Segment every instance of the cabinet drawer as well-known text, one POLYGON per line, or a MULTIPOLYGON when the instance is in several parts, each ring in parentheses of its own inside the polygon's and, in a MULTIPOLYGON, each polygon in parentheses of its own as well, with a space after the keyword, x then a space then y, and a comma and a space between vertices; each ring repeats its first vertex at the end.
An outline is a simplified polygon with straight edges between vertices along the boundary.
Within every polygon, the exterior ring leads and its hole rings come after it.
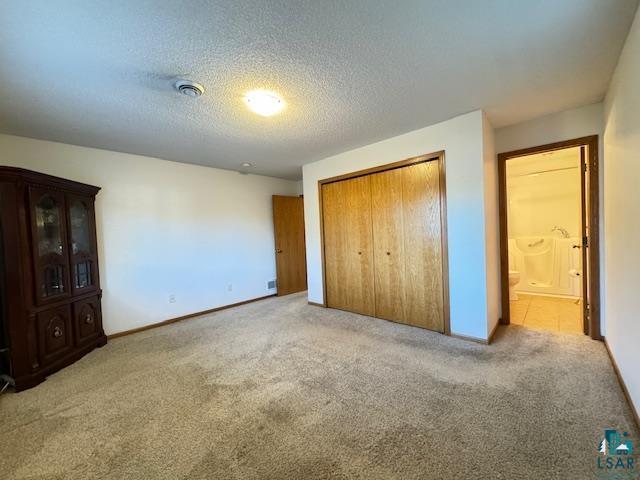
POLYGON ((73 342, 70 306, 66 305, 42 312, 37 315, 38 333, 38 348, 41 359, 44 366, 70 351, 73 344, 73 342))
POLYGON ((73 309, 75 332, 75 341, 76 345, 83 345, 97 338, 102 333, 102 325, 100 300, 97 296, 78 301, 73 304, 73 309))

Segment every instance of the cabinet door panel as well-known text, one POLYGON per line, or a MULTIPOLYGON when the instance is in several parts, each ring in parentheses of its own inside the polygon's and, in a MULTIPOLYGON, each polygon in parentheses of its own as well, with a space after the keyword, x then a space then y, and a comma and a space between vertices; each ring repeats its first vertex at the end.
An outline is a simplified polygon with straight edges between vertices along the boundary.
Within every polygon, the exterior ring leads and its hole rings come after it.
POLYGON ((405 267, 403 238, 402 183, 403 174, 400 168, 371 175, 373 237, 374 251, 375 289, 375 309, 377 317, 404 323, 404 283, 405 267))
POLYGON ((64 194, 53 190, 31 187, 29 191, 33 254, 36 304, 41 305, 68 297, 70 293, 69 283, 69 256, 66 229, 65 200, 64 194))
POLYGON ((70 252, 70 269, 71 285, 74 295, 90 292, 98 288, 98 270, 94 204, 93 198, 74 195, 67 195, 66 199, 70 252))
POLYGON ((70 351, 73 345, 72 331, 70 309, 68 305, 67 305, 42 312, 37 315, 38 331, 38 341, 41 364, 45 366, 70 351))
POLYGON ((375 315, 374 279, 373 274, 373 255, 371 213, 371 197, 370 178, 365 176, 343 181, 326 184, 322 186, 323 202, 323 220, 325 263, 326 299, 328 306, 367 315, 375 315))
POLYGON ((75 339, 76 345, 80 346, 90 342, 102 334, 102 323, 100 301, 98 297, 92 297, 74 303, 73 308, 75 339))
POLYGON ((438 161, 431 161, 402 168, 403 180, 403 212, 405 267, 405 319, 406 323, 441 332, 444 332, 443 291, 442 234, 438 161))

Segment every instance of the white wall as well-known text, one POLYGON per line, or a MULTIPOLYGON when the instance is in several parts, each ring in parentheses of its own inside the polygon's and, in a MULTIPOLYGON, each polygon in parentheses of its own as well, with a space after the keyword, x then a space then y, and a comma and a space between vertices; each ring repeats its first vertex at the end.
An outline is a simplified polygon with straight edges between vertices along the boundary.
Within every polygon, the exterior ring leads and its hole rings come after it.
POLYGON ((0 165, 20 167, 100 186, 96 209, 101 282, 104 293, 102 306, 105 332, 110 334, 184 315, 274 293, 266 289, 266 281, 275 278, 275 266, 271 194, 297 194, 296 182, 172 162, 153 158, 4 135, 0 135, 0 165), (171 294, 176 296, 176 303, 168 303, 171 294))
POLYGON ((445 149, 446 168, 447 212, 450 285, 451 333, 486 339, 488 330, 487 313, 487 284, 485 218, 485 203, 483 159, 483 114, 479 110, 444 122, 308 164, 303 166, 303 177, 305 197, 305 220, 307 247, 307 263, 309 294, 310 301, 319 303, 323 302, 322 269, 320 238, 320 225, 317 181, 323 179, 445 149))
POLYGON ((544 116, 525 122, 501 128, 495 131, 497 153, 507 152, 591 135, 599 135, 601 144, 604 129, 603 118, 603 103, 589 105, 544 116))
POLYGON ((483 113, 483 159, 484 175, 485 231, 486 253, 487 297, 488 335, 492 332, 497 325, 501 316, 501 290, 499 236, 498 186, 498 176, 497 159, 495 149, 495 133, 487 117, 483 113))
POLYGON ((605 100, 605 123, 604 146, 606 159, 605 168, 605 208, 606 260, 604 272, 607 284, 605 317, 607 325, 606 339, 628 389, 637 412, 640 411, 640 313, 640 298, 637 292, 640 281, 640 220, 640 15, 640 11, 636 16, 616 69, 605 100))

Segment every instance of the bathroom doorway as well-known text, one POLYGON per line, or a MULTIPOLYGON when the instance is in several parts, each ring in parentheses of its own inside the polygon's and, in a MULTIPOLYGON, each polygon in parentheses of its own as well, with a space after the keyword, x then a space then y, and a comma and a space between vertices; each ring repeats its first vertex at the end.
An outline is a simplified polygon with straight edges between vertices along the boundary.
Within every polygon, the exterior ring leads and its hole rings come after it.
POLYGON ((529 328, 590 335, 594 339, 601 339, 599 311, 598 168, 598 136, 591 136, 543 146, 499 154, 498 159, 499 168, 502 304, 502 324, 517 324, 529 328))

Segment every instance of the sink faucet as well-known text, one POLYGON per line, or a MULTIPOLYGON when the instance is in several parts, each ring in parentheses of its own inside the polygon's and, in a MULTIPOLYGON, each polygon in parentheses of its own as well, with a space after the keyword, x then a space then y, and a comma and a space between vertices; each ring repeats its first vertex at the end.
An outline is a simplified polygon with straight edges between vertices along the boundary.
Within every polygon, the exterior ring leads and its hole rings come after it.
POLYGON ((570 234, 569 233, 566 229, 556 225, 553 228, 551 231, 552 233, 556 231, 557 231, 561 234, 563 238, 570 238, 570 234))

